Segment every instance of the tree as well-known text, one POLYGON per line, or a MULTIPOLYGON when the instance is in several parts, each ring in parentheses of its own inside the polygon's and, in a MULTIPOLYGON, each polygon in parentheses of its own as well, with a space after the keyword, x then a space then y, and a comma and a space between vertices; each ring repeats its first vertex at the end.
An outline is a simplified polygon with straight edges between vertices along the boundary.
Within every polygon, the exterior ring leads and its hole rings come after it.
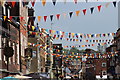
POLYGON ((70 49, 70 52, 79 53, 80 52, 79 49, 78 49, 74 47, 70 49))

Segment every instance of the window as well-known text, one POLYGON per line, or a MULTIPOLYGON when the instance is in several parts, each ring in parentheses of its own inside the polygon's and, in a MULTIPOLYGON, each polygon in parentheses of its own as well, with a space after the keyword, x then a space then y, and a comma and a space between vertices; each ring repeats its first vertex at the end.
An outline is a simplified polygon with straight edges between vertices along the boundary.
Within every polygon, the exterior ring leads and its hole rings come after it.
POLYGON ((106 62, 102 63, 102 67, 106 67, 106 63, 104 63, 106 62))
POLYGON ((106 71, 102 71, 102 75, 106 75, 108 73, 106 71))

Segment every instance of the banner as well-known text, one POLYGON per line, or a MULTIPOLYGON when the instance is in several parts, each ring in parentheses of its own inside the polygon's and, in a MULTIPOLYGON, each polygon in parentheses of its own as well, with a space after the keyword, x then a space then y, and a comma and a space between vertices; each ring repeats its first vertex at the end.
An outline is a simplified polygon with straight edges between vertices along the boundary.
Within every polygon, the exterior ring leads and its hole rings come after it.
MULTIPOLYGON (((73 14, 75 13, 77 17, 80 13, 81 12, 84 14, 82 15, 86 15, 86 14, 88 10, 89 9, 82 9, 80 10, 74 11, 66 12, 59 14, 52 15, 54 14, 52 14, 44 16, 39 16, 41 15, 37 16, 33 16, 38 18, 36 18, 40 23, 40 21, 42 17, 44 22, 48 21, 46 20, 49 19, 49 18, 46 17, 50 17, 50 20, 51 21, 53 21, 53 18, 56 19, 54 18, 55 16, 58 21, 63 14, 64 19, 65 18, 68 16, 65 14, 68 14, 71 19, 73 15, 74 16, 73 14)), ((106 3, 105 5, 101 5, 97 6, 98 11, 100 12, 102 7, 105 6, 107 8, 109 6, 110 2, 106 3)), ((95 7, 90 7, 92 8, 89 8, 91 14, 93 14, 93 13, 95 9, 95 7)), ((42 0, 42 5, 45 6, 46 2, 46 0, 42 0)), ((114 5, 112 6, 116 7, 116 1, 115 1, 111 3, 114 5)), ((33 7, 34 5, 36 0, 32 0, 34 1, 31 1, 33 7)), ((56 0, 53 0, 53 4, 55 5, 56 4, 56 0)), ((12 2, 12 6, 16 5, 15 4, 15 2, 12 2)), ((18 17, 19 17, 19 16, 18 15, 18 17)), ((29 16, 28 15, 28 17, 29 17, 29 16)))

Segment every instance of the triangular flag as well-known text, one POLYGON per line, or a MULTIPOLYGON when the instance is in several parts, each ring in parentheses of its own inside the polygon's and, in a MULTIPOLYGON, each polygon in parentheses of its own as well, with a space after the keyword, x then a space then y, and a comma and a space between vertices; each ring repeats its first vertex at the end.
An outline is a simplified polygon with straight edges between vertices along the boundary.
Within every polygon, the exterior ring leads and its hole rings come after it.
POLYGON ((53 2, 54 7, 56 3, 56 0, 52 0, 53 2))
POLYGON ((12 2, 12 7, 14 7, 16 3, 16 1, 12 1, 11 4, 12 2))
POLYGON ((74 3, 77 4, 77 0, 74 0, 74 3))
POLYGON ((91 11, 91 15, 93 13, 94 7, 91 7, 90 9, 91 11))
POLYGON ((46 0, 42 0, 42 5, 45 6, 46 2, 46 0))
POLYGON ((4 16, 4 22, 6 20, 7 16, 4 16))
POLYGON ((41 19, 41 16, 38 16, 38 21, 42 20, 41 19))
POLYGON ((66 13, 63 13, 64 18, 66 18, 66 13))
POLYGON ((12 16, 10 16, 9 19, 12 20, 12 16))
POLYGON ((78 16, 80 12, 81 11, 76 11, 76 16, 78 16))
POLYGON ((44 20, 46 23, 47 16, 44 16, 44 20))
POLYGON ((56 16, 59 21, 60 15, 61 14, 57 14, 56 16))
POLYGON ((53 19, 53 15, 50 15, 51 22, 53 19))
POLYGON ((106 2, 106 6, 105 4, 106 8, 109 6, 110 2, 108 2, 107 4, 106 2))
POLYGON ((34 8, 35 2, 37 0, 32 0, 34 1, 31 0, 32 7, 33 6, 34 8))
POLYGON ((73 12, 70 12, 69 14, 71 19, 73 12))
POLYGON ((84 16, 86 13, 86 9, 83 10, 84 16))
POLYGON ((114 7, 116 7, 116 1, 113 2, 114 7))
POLYGON ((97 5, 98 8, 99 13, 102 6, 100 5, 98 7, 97 5))
POLYGON ((32 28, 33 32, 35 28, 33 25, 32 28))
POLYGON ((20 17, 20 21, 22 21, 24 18, 25 17, 20 17))

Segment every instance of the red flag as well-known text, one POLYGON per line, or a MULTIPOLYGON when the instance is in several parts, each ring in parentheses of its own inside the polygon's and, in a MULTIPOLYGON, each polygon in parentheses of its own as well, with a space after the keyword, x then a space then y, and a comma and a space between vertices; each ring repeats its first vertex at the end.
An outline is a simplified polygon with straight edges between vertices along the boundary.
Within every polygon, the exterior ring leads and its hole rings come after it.
POLYGON ((34 7, 34 5, 36 0, 32 0, 34 1, 31 1, 32 6, 34 7))
POLYGON ((99 13, 102 6, 100 5, 101 6, 97 6, 98 8, 99 13))
POLYGON ((56 36, 55 34, 53 38, 54 38, 55 40, 56 36))
POLYGON ((44 20, 46 23, 47 16, 44 16, 44 20))
POLYGON ((70 39, 66 38, 67 41, 70 39))
POLYGON ((12 7, 14 7, 16 3, 15 1, 12 1, 12 7))
POLYGON ((86 13, 86 9, 83 10, 84 16, 86 13))
POLYGON ((49 30, 49 33, 52 33, 52 30, 49 30))
POLYGON ((9 19, 12 20, 12 16, 11 15, 9 19))
POLYGON ((91 45, 94 46, 94 44, 91 45))
POLYGON ((61 14, 57 14, 56 16, 59 21, 60 15, 61 14))
POLYGON ((24 18, 25 17, 20 17, 21 22, 24 18))

